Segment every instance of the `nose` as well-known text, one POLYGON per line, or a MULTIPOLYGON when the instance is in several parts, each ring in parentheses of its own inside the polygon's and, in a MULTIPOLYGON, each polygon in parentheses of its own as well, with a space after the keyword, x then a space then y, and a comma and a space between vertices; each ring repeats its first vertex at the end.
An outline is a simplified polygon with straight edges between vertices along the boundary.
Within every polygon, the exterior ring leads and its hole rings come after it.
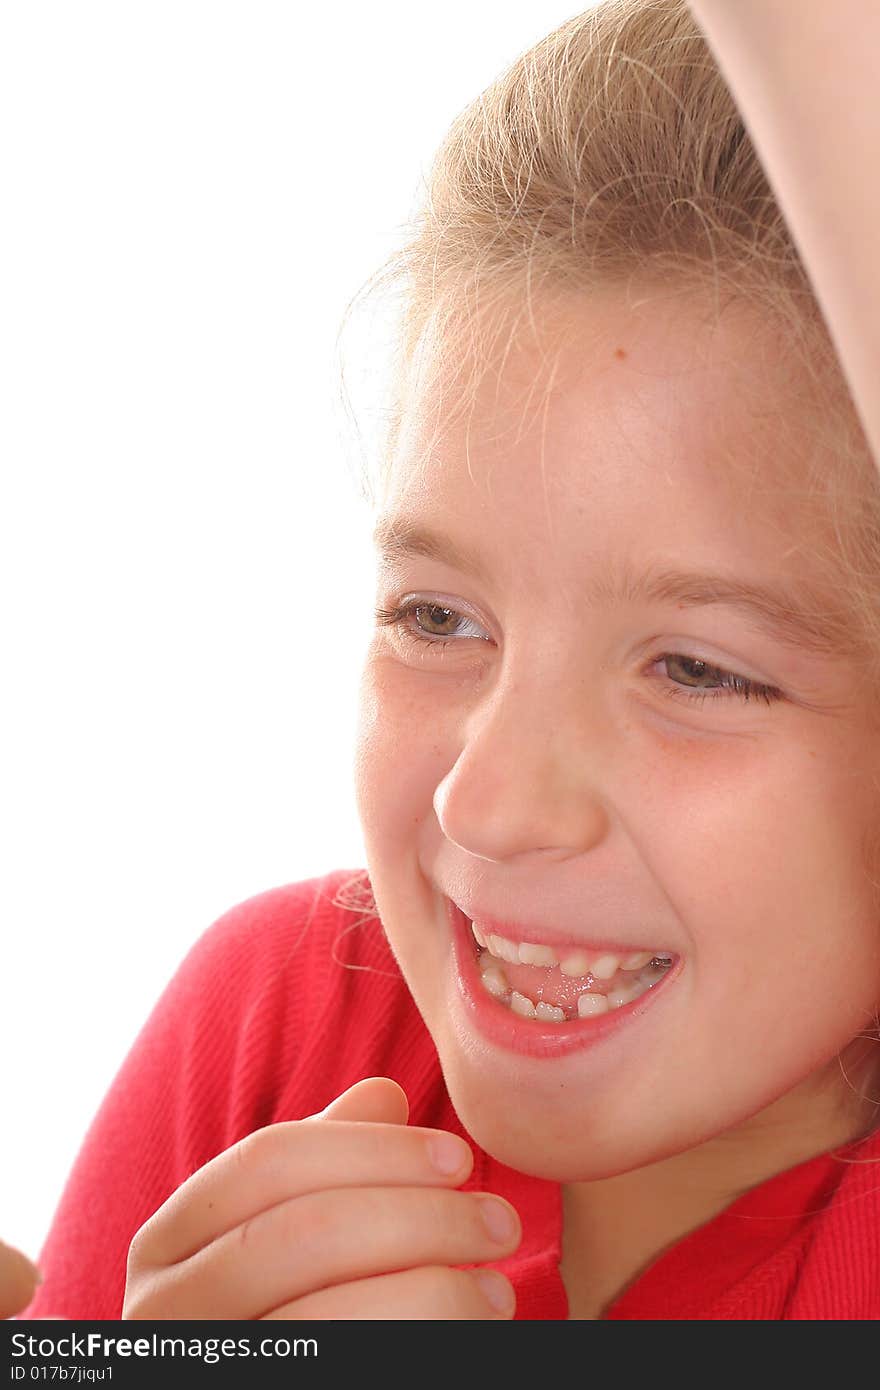
POLYGON ((600 794, 601 760, 595 756, 602 737, 595 710, 588 710, 577 700, 577 692, 569 691, 565 699, 555 698, 536 681, 494 689, 492 698, 469 718, 463 750, 434 793, 433 807, 444 836, 473 857, 495 861, 530 852, 539 852, 561 858, 579 855, 600 843, 608 833, 609 819, 600 794))

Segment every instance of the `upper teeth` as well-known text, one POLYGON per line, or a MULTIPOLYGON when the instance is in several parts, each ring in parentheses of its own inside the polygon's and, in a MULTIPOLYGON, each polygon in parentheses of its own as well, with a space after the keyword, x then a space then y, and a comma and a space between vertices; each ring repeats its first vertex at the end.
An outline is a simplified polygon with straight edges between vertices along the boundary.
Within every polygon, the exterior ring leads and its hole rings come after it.
POLYGON ((525 942, 515 942, 494 934, 484 934, 473 921, 470 927, 478 944, 490 951, 492 955, 511 963, 522 963, 541 966, 558 966, 563 974, 574 977, 592 974, 597 980, 611 980, 618 970, 640 970, 655 956, 653 951, 640 951, 621 955, 604 951, 597 953, 579 949, 567 952, 561 956, 552 947, 525 942))

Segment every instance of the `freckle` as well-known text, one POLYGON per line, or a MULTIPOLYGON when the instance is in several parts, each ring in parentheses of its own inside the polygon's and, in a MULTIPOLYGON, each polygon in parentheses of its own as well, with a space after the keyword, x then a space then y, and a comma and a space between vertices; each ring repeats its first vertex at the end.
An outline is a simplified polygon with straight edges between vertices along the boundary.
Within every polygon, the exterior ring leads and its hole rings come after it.
POLYGON ((627 352, 621 347, 617 347, 619 348, 615 349, 614 356, 619 360, 624 360, 627 356, 627 352))

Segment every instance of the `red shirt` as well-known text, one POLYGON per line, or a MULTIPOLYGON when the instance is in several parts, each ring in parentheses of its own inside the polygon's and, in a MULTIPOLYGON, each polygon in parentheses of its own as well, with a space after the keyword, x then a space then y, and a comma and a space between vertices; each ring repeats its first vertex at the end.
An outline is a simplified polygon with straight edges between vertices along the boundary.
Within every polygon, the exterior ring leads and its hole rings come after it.
MULTIPOLYGON (((187 955, 132 1047, 85 1137, 39 1260, 44 1280, 23 1318, 57 1315, 77 1319, 119 1319, 122 1307, 128 1246, 136 1231, 181 1183, 211 1158, 258 1127, 314 1114, 360 1078, 385 1074, 400 1083, 409 1098, 411 1124, 448 1129, 466 1137, 475 1153, 474 1170, 462 1189, 494 1191, 509 1199, 521 1216, 524 1237, 513 1257, 496 1263, 517 1290, 517 1320, 565 1320, 568 1301, 559 1271, 562 1224, 561 1188, 557 1183, 526 1176, 495 1162, 464 1132, 446 1090, 434 1045, 394 960, 378 918, 369 912, 369 882, 360 870, 362 911, 353 911, 334 900, 359 871, 338 871, 266 892, 233 908, 204 933, 187 955)), ((880 1315, 880 1135, 879 1130, 867 1139, 804 1163, 752 1189, 715 1218, 665 1251, 606 1311, 608 1319, 671 1320, 877 1319, 880 1315)))

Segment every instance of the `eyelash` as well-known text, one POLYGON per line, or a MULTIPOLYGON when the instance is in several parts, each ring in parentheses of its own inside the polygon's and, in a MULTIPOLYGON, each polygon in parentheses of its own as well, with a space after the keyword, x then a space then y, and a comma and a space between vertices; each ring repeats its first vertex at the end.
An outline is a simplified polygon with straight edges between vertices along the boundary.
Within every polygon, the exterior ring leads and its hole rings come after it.
MULTIPOLYGON (((763 699, 768 705, 783 698, 779 689, 749 679, 703 661, 699 658, 688 657, 681 653, 664 653, 654 659, 655 663, 673 656, 683 657, 685 661, 704 666, 707 671, 728 678, 728 684, 716 690, 695 690, 685 694, 686 687, 673 684, 663 694, 689 703, 709 699, 727 698, 732 694, 747 702, 752 697, 763 699)), ((432 638, 407 626, 407 619, 419 610, 434 608, 469 622, 465 616, 444 605, 415 600, 390 609, 378 608, 375 615, 378 626, 396 627, 406 643, 444 649, 455 642, 455 638, 432 638)))

